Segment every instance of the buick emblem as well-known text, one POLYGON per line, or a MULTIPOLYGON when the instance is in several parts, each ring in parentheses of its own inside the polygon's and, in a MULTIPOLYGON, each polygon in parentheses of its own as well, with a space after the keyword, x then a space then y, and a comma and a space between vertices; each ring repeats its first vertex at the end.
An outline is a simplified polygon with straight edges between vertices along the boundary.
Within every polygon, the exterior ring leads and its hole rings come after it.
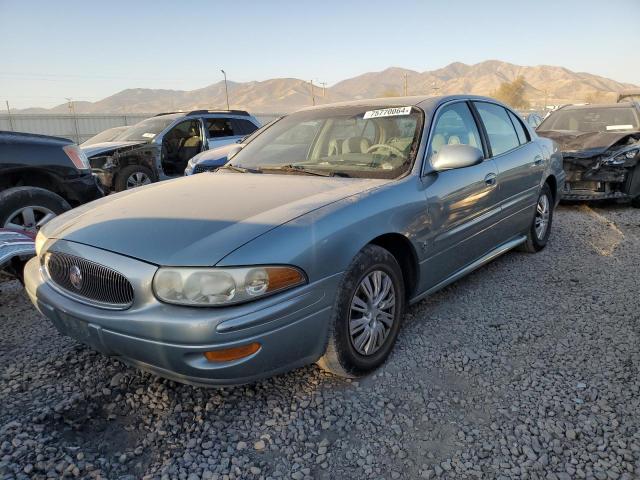
POLYGON ((77 265, 73 265, 69 271, 69 280, 71 284, 75 289, 80 290, 82 287, 83 278, 80 269, 77 265))

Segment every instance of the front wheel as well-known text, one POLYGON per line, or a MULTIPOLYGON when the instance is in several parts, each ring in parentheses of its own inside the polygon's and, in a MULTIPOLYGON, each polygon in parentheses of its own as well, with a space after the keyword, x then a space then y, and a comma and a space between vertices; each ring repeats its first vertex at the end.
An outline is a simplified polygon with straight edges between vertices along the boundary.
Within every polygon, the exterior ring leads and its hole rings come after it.
POLYGON ((0 192, 0 228, 5 228, 17 230, 22 230, 35 233, 51 219, 71 208, 65 199, 50 191, 42 188, 26 186, 28 187, 16 187, 0 192))
POLYGON ((355 257, 347 271, 338 292, 330 322, 328 343, 325 353, 317 362, 320 367, 334 374, 345 377, 355 377, 365 374, 378 367, 386 360, 394 346, 399 331, 404 305, 404 284, 400 266, 393 255, 379 246, 368 245, 355 257))
POLYGON ((534 253, 543 249, 546 245, 551 231, 553 216, 554 200, 549 185, 545 183, 540 191, 533 220, 527 235, 527 239, 523 245, 523 250, 527 252, 534 253))
POLYGON ((155 178, 152 171, 147 167, 140 165, 128 165, 121 170, 121 172, 117 175, 114 187, 116 192, 118 192, 131 189, 150 184, 154 181, 155 178))

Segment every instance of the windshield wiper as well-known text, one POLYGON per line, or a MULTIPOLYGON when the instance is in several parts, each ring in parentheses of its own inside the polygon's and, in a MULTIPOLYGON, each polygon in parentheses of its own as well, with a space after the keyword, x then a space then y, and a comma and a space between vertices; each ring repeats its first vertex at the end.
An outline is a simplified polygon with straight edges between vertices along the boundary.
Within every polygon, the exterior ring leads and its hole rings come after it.
POLYGON ((285 165, 276 167, 268 168, 269 170, 278 171, 298 173, 309 175, 328 177, 334 176, 334 172, 324 170, 320 169, 310 169, 304 166, 300 165, 288 164, 290 165, 285 165))
POLYGON ((228 169, 236 172, 243 173, 262 173, 262 170, 258 169, 253 169, 244 167, 236 166, 231 164, 227 164, 220 168, 224 169, 228 169))

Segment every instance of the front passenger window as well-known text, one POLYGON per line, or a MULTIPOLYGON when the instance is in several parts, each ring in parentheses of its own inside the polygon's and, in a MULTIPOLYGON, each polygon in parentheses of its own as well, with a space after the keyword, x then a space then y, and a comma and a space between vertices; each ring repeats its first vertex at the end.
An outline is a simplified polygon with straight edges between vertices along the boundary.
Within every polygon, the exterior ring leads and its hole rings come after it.
POLYGON ((441 147, 445 145, 462 144, 468 145, 476 148, 482 151, 482 145, 479 132, 477 126, 469 108, 465 102, 460 102, 444 107, 437 118, 433 131, 430 148, 429 158, 438 153, 441 147))

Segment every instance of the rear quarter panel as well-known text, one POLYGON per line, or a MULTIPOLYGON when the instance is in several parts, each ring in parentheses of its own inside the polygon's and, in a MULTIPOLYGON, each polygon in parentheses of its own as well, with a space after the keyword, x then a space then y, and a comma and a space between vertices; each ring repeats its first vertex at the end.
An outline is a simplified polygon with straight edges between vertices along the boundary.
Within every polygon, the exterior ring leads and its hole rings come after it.
POLYGON ((563 167, 563 160, 562 153, 557 143, 550 139, 536 135, 536 140, 547 160, 544 172, 541 179, 541 185, 551 176, 555 177, 556 185, 555 200, 557 205, 560 199, 560 195, 564 188, 564 184, 566 176, 563 167))

